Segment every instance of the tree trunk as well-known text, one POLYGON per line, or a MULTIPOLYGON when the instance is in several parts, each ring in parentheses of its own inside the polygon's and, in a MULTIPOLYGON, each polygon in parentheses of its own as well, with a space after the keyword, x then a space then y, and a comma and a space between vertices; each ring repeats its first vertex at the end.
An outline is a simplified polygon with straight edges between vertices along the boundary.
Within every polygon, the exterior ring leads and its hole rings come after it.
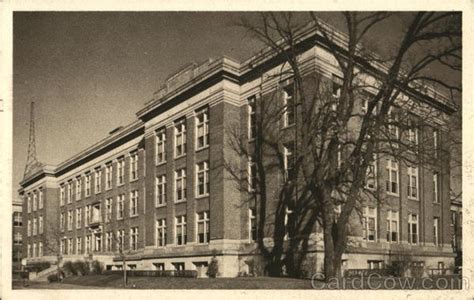
POLYGON ((127 285, 127 276, 126 263, 124 255, 122 258, 123 274, 123 284, 125 288, 127 285))

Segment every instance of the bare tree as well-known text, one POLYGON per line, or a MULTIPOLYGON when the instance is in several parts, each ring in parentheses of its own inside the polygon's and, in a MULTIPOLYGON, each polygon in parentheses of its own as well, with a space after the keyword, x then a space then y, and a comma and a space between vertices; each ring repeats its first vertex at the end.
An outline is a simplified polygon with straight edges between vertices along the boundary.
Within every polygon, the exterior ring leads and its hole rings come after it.
POLYGON ((250 200, 258 212, 258 248, 266 262, 268 272, 272 275, 281 275, 283 265, 290 274, 297 277, 316 223, 321 226, 324 244, 324 272, 327 280, 341 274, 341 258, 347 247, 351 216, 355 214, 361 216, 363 205, 370 201, 380 204, 384 202, 380 184, 374 189, 366 189, 369 180, 374 180, 371 167, 378 158, 389 157, 400 163, 430 165, 440 149, 426 146, 434 144, 430 136, 415 133, 435 126, 436 121, 445 119, 445 115, 426 98, 441 99, 433 87, 448 90, 453 98, 461 92, 460 87, 446 82, 427 70, 436 64, 458 73, 461 68, 461 15, 455 12, 425 12, 404 14, 406 28, 396 50, 387 58, 382 58, 359 46, 374 27, 383 25, 393 14, 381 12, 369 13, 343 12, 342 16, 346 29, 342 34, 311 13, 312 24, 303 25, 290 13, 261 13, 258 24, 243 19, 239 24, 267 46, 271 54, 282 62, 279 74, 261 73, 261 83, 277 78, 286 85, 276 91, 255 98, 255 142, 250 145, 239 128, 230 128, 231 146, 244 160, 250 158, 254 163, 252 190, 246 187, 242 166, 226 161, 226 167, 241 189, 250 191, 250 200), (312 45, 322 44, 334 58, 338 71, 335 78, 328 80, 317 72, 309 73, 303 70, 301 34, 310 27, 316 28, 317 36, 312 45), (294 130, 282 130, 280 124, 290 117, 294 130), (271 184, 275 172, 280 173, 284 184, 271 184), (277 101, 289 84, 286 101, 277 101), (272 226, 268 226, 270 214, 273 220, 272 226), (276 206, 271 206, 274 198, 278 199, 276 206), (271 236, 271 244, 264 239, 271 236))

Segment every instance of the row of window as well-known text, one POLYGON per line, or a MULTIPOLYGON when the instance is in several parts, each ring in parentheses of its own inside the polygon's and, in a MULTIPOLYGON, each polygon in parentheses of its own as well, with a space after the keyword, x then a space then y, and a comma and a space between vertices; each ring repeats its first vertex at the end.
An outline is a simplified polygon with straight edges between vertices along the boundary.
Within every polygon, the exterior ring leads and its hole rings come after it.
POLYGON ((33 244, 28 244, 27 247, 27 256, 28 258, 35 257, 39 257, 43 256, 43 242, 37 242, 39 243, 34 242, 33 244))
MULTIPOLYGON (((283 120, 283 127, 288 127, 295 124, 296 106, 294 96, 294 88, 293 84, 285 86, 282 90, 283 106, 282 122, 283 120)), ((253 140, 256 136, 257 124, 256 113, 257 109, 256 104, 257 97, 254 95, 247 99, 248 103, 248 136, 249 140, 253 140)), ((397 123, 397 117, 391 108, 388 114, 388 129, 389 135, 392 140, 399 140, 399 127, 397 123)), ((335 100, 331 105, 331 109, 335 111, 337 107, 337 99, 339 99, 342 85, 342 78, 341 78, 333 74, 332 85, 332 95, 335 100)), ((406 139, 409 146, 418 146, 418 130, 413 122, 409 124, 406 135, 406 139)), ((438 151, 438 130, 434 129, 432 139, 433 137, 434 155, 437 159, 438 151)), ((369 101, 367 96, 361 101, 361 111, 365 114, 368 110, 369 101)))
MULTIPOLYGON (((377 209, 373 207, 364 207, 362 221, 363 239, 367 241, 377 241, 377 209)), ((386 241, 392 243, 399 243, 399 234, 400 230, 399 219, 399 211, 389 210, 388 209, 386 223, 386 241)), ((411 244, 419 244, 419 218, 417 214, 408 214, 408 242, 411 244)), ((433 217, 433 241, 434 245, 439 245, 440 241, 440 221, 439 217, 433 217)))
POLYGON ((38 190, 35 190, 30 193, 27 194, 27 212, 30 213, 43 208, 44 204, 44 195, 43 188, 39 188, 38 190))
POLYGON ((27 227, 27 236, 34 236, 38 234, 43 234, 43 216, 42 216, 37 217, 39 218, 35 217, 31 220, 28 220, 27 227))
MULTIPOLYGON (((197 110, 195 118, 196 122, 195 128, 196 136, 195 142, 196 150, 200 150, 209 146, 209 117, 208 108, 197 110)), ((187 136, 186 119, 182 118, 174 122, 174 157, 179 158, 186 155, 187 136)), ((155 135, 156 139, 156 146, 155 161, 157 165, 166 162, 166 127, 162 127, 156 131, 155 135)))
MULTIPOLYGON (((72 203, 73 199, 77 200, 81 200, 83 190, 82 185, 83 181, 82 176, 78 176, 73 181, 72 179, 65 183, 60 184, 60 205, 64 205, 67 201, 68 204, 72 203), (74 184, 75 186, 75 194, 74 191, 74 184)), ((97 194, 102 191, 102 167, 101 166, 94 168, 94 171, 86 171, 84 177, 84 189, 85 197, 91 196, 92 192, 92 180, 94 183, 94 193, 97 194)), ((123 155, 116 160, 117 163, 115 179, 116 177, 116 186, 120 186, 125 184, 125 157, 123 155)), ((137 150, 130 152, 129 161, 130 164, 129 175, 130 182, 138 179, 138 154, 137 150)), ((109 190, 112 189, 114 176, 113 173, 113 168, 112 161, 110 161, 105 164, 105 190, 109 190)))
MULTIPOLYGON (((196 197, 201 197, 209 195, 210 188, 209 183, 209 165, 208 161, 204 161, 196 164, 195 175, 195 193, 196 197)), ((186 201, 187 196, 186 181, 186 167, 175 171, 174 194, 174 201, 179 202, 186 201)), ((162 206, 166 205, 167 183, 166 175, 160 175, 155 178, 155 203, 156 207, 162 206)))

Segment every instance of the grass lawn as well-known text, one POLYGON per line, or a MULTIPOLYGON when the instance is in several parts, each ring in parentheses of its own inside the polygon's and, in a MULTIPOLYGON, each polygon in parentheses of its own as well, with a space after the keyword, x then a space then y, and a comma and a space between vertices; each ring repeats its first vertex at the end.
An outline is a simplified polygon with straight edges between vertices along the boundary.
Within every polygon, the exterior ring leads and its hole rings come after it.
MULTIPOLYGON (((239 289, 322 289, 330 290, 335 289, 387 289, 391 290, 396 289, 410 290, 425 289, 461 289, 461 279, 458 277, 446 276, 448 277, 435 279, 427 278, 372 278, 369 283, 366 277, 362 280, 358 278, 343 279, 338 286, 333 283, 326 284, 320 281, 315 281, 315 286, 313 287, 310 280, 286 278, 260 277, 218 278, 190 278, 168 277, 130 277, 127 288, 132 289, 239 289)), ((122 276, 118 274, 112 275, 100 275, 78 276, 69 277, 65 279, 60 283, 48 283, 28 282, 28 286, 24 286, 23 282, 19 282, 12 284, 14 289, 112 289, 123 289, 122 276)))
MULTIPOLYGON (((311 289, 311 280, 284 278, 258 277, 254 278, 249 277, 245 278, 185 278, 161 277, 129 277, 129 288, 148 289, 311 289)), ((114 274, 115 275, 96 275, 77 277, 70 277, 63 280, 63 284, 82 285, 107 288, 123 288, 122 276, 114 274)))

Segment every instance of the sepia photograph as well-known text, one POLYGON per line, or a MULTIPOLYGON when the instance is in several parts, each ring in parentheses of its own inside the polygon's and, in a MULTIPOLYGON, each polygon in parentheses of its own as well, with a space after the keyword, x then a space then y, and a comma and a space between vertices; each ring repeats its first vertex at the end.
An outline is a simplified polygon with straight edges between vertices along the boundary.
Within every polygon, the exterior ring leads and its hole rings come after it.
POLYGON ((50 289, 93 289, 360 290, 461 290, 469 284, 463 273, 462 129, 463 11, 309 11, 16 11, 12 12, 13 56, 13 124, 12 199, 3 199, 12 205, 11 286, 13 290, 50 289))

